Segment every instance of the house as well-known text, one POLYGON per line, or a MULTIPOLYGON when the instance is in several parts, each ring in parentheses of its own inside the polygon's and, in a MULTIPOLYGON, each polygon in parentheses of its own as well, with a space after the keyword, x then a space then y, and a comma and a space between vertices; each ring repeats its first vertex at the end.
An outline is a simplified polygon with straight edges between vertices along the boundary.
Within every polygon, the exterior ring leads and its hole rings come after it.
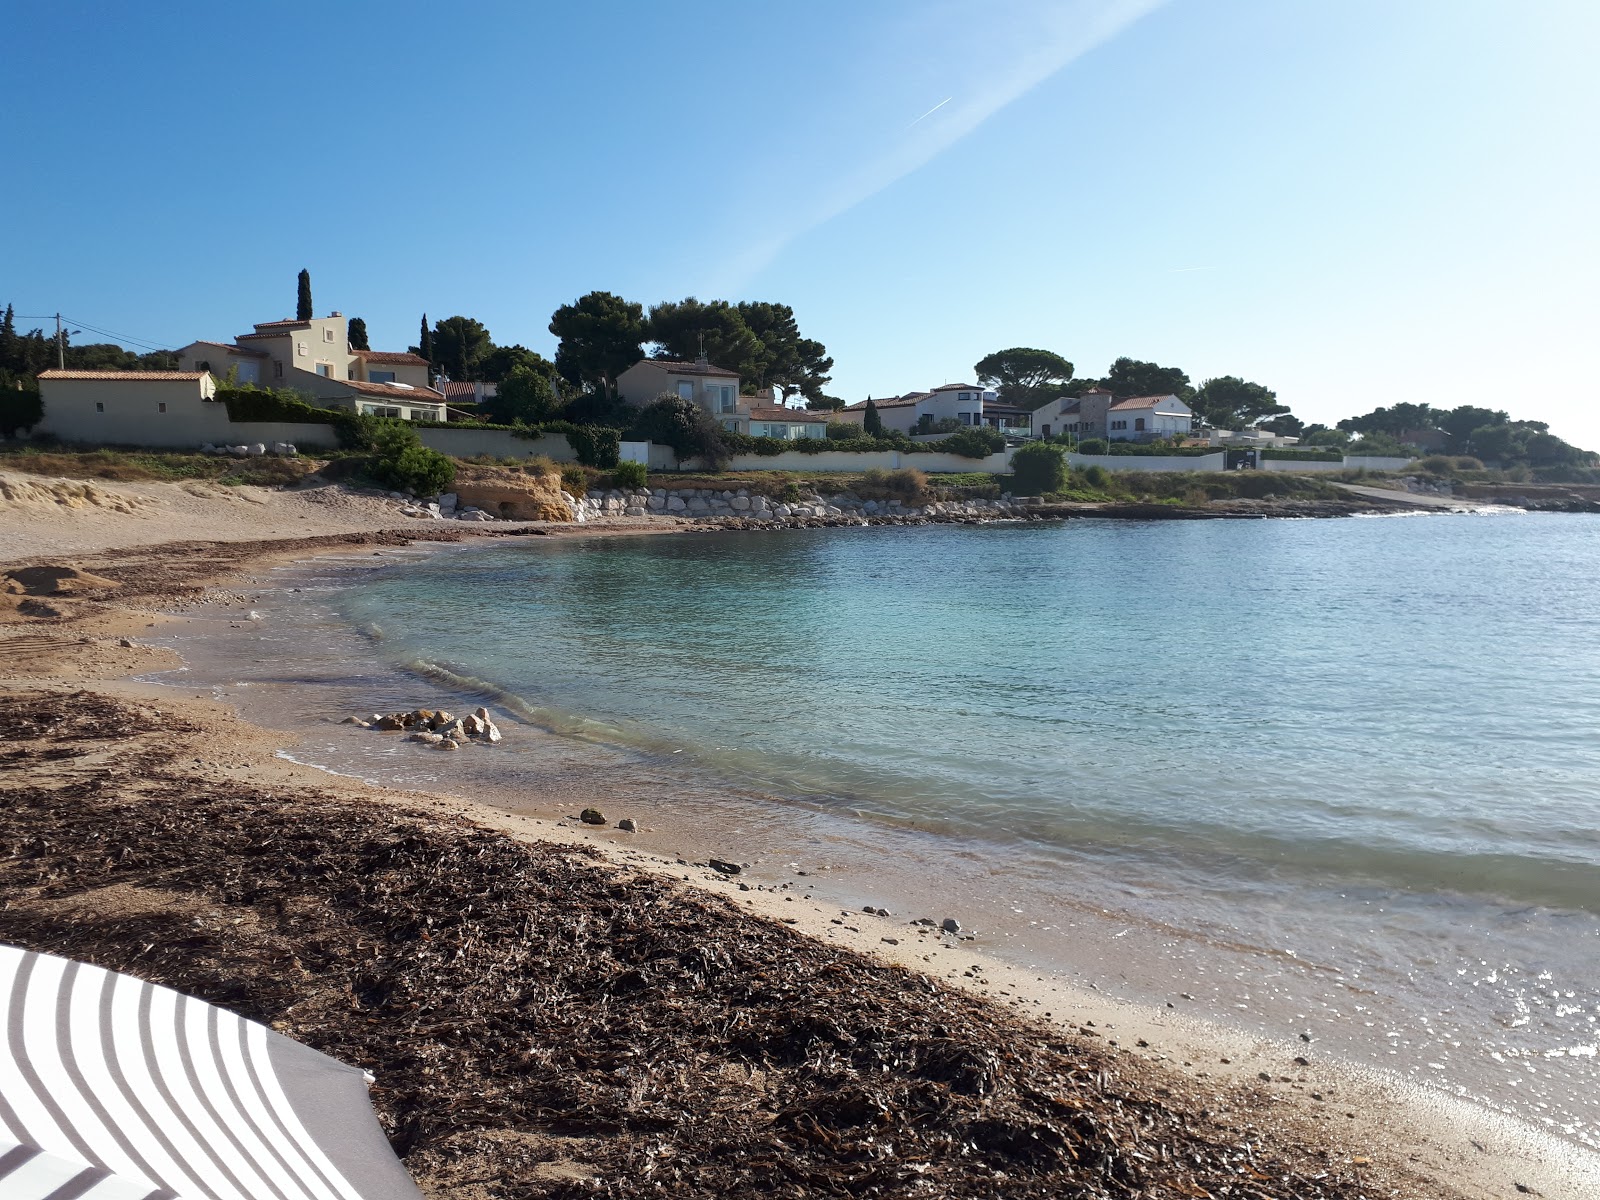
POLYGON ((786 407, 752 403, 748 413, 750 435, 778 438, 788 440, 811 438, 825 438, 828 419, 828 413, 799 410, 786 407))
MULTIPOLYGON (((911 434, 946 421, 952 422, 959 426, 976 426, 984 423, 985 389, 972 384, 947 384, 935 389, 872 401, 885 429, 911 434)), ((864 424, 867 400, 839 410, 834 419, 864 424)))
POLYGON ((206 440, 227 440, 228 416, 224 406, 214 400, 216 385, 209 371, 99 371, 47 370, 38 375, 43 414, 34 436, 50 435, 68 442, 116 445, 192 446, 206 440))
POLYGON ((1003 431, 1025 431, 1031 429, 1032 410, 1024 407, 985 399, 982 412, 982 419, 984 424, 1003 431))
POLYGON ((357 351, 348 346, 348 320, 336 310, 327 317, 257 323, 253 332, 236 336, 232 345, 200 340, 179 350, 180 371, 207 371, 224 378, 230 375, 239 383, 288 388, 308 392, 318 405, 373 415, 416 420, 445 421, 445 396, 430 386, 428 362, 414 353, 357 351))
POLYGON ((1160 439, 1188 437, 1193 425, 1193 411, 1174 394, 1123 399, 1110 404, 1107 414, 1109 440, 1147 441, 1160 439))
POLYGON ((1077 397, 1063 396, 1049 402, 1033 413, 1033 427, 1040 438, 1069 434, 1081 439, 1096 438, 1114 441, 1147 441, 1188 436, 1193 426, 1193 411, 1175 395, 1153 396, 1118 399, 1108 390, 1096 386, 1077 397))
POLYGON ((728 432, 750 433, 750 399, 740 397, 740 378, 737 372, 714 366, 702 355, 693 362, 659 358, 641 360, 620 373, 617 379, 618 392, 624 403, 637 408, 646 407, 664 394, 674 394, 695 403, 709 414, 728 432))

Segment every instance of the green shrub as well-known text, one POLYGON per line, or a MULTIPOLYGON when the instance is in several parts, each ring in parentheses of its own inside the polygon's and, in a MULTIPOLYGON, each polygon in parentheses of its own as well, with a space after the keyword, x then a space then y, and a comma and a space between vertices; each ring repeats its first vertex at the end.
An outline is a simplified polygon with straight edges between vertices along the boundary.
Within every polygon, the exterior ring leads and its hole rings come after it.
POLYGON ((1085 455, 1105 455, 1108 451, 1108 444, 1104 439, 1093 438, 1080 441, 1077 447, 1077 453, 1085 455))
POLYGON ((621 430, 613 427, 594 425, 577 425, 563 431, 581 464, 603 470, 614 468, 618 463, 621 430))
POLYGON ((967 458, 980 459, 1001 451, 1005 448, 1005 437, 997 430, 986 427, 972 427, 962 429, 958 432, 937 442, 925 444, 915 448, 926 451, 947 453, 967 458))
POLYGON ((581 465, 574 463, 562 465, 560 472, 563 489, 576 498, 581 498, 586 494, 591 485, 589 472, 581 465))
POLYGON ((362 433, 371 452, 367 470, 373 480, 395 489, 425 496, 445 490, 455 478, 455 464, 449 457, 423 446, 414 430, 403 420, 367 417, 362 419, 362 433))
POLYGON ((1091 487, 1100 490, 1104 490, 1110 482, 1110 475, 1104 467, 1097 464, 1086 468, 1083 472, 1084 481, 1091 487))
POLYGON ((722 430, 704 410, 691 401, 669 393, 665 393, 637 412, 629 431, 630 440, 641 440, 670 447, 678 458, 702 458, 709 464, 723 464, 730 452, 729 438, 739 436, 722 430))
POLYGON ((844 421, 829 421, 826 426, 825 435, 827 439, 835 441, 852 441, 864 436, 862 427, 852 422, 844 421))
POLYGON ((636 490, 644 487, 647 482, 648 472, 646 464, 634 461, 618 462, 612 472, 613 486, 620 489, 636 490))
POLYGON ((1018 494, 1034 496, 1057 492, 1065 485, 1067 478, 1067 467, 1064 453, 1059 447, 1041 442, 1031 442, 1020 447, 1014 452, 1011 463, 1014 476, 1014 489, 1018 494))
POLYGON ((1342 462, 1344 455, 1342 451, 1334 450, 1302 450, 1267 448, 1260 451, 1260 455, 1263 460, 1294 461, 1319 461, 1342 462))

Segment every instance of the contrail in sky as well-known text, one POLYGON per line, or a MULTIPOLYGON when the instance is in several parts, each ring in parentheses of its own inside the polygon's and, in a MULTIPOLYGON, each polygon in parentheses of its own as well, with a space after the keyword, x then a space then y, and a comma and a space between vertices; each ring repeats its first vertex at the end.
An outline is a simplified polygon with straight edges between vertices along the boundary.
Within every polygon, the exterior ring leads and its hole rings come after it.
POLYGON ((910 123, 907 127, 909 129, 947 104, 953 99, 953 96, 947 96, 946 98, 910 123))

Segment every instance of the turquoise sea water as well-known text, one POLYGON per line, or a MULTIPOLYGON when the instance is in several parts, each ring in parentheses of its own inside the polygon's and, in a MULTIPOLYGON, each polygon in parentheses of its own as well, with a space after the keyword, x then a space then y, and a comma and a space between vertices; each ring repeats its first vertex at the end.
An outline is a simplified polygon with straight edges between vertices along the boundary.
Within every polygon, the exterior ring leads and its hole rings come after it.
POLYGON ((520 697, 550 720, 647 748, 680 750, 770 791, 920 827, 1139 860, 1255 886, 1313 881, 1476 893, 1509 903, 1567 906, 1600 914, 1600 520, 1506 516, 1337 521, 1090 523, 537 542, 431 560, 347 594, 347 614, 382 631, 389 655, 443 665, 520 697))
POLYGON ((1481 1100, 1600 1148, 1600 517, 1501 513, 1321 521, 1111 521, 512 541, 408 557, 311 564, 252 602, 267 618, 229 634, 182 681, 213 680, 253 718, 303 733, 300 753, 335 769, 477 797, 554 795, 569 782, 585 796, 624 798, 648 824, 695 831, 777 879, 799 873, 841 902, 960 917, 993 950, 1132 998, 1165 1003, 1288 1039, 1311 1030, 1317 1051, 1367 1062, 1481 1100), (495 752, 445 756, 331 723, 347 713, 426 704, 488 704, 566 737, 515 730, 495 752))

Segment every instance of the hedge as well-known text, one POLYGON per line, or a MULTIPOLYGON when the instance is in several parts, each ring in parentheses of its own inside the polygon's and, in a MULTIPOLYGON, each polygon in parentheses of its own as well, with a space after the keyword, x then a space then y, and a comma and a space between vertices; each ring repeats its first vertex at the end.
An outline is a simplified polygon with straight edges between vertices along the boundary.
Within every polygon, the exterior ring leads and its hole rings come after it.
POLYGON ((218 387, 214 397, 225 404, 230 422, 239 423, 274 422, 324 424, 332 427, 341 446, 345 448, 363 447, 367 436, 360 416, 353 412, 322 408, 307 402, 300 393, 287 389, 260 388, 247 385, 238 387, 218 387))

